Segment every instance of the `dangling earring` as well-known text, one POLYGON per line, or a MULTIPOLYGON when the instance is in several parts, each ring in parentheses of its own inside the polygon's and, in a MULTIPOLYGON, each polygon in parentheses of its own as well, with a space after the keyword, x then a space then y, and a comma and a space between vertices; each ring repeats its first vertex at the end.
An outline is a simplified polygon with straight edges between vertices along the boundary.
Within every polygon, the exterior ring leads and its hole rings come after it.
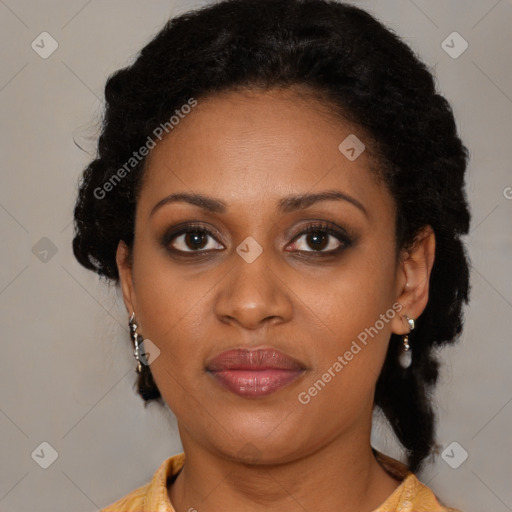
MULTIPOLYGON (((412 351, 409 344, 409 335, 407 334, 403 336, 403 347, 402 351, 399 356, 399 363, 402 368, 406 368, 410 367, 412 360, 412 351)), ((405 316, 411 332, 415 328, 415 324, 414 319, 405 316)))
POLYGON ((133 340, 135 349, 134 352, 134 356, 138 363, 137 368, 137 372, 140 373, 142 372, 142 367, 140 357, 140 346, 143 340, 141 336, 137 332, 138 325, 135 322, 135 314, 133 311, 129 320, 129 324, 131 336, 133 340))

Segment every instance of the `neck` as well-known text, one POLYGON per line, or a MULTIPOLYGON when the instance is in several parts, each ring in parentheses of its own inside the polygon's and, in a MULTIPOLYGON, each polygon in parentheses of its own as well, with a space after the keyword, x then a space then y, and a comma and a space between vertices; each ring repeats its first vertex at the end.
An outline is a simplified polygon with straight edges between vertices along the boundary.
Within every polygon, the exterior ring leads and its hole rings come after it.
POLYGON ((198 510, 202 512, 225 510, 245 510, 253 512, 291 512, 309 510, 332 510, 358 512, 370 512, 383 503, 399 484, 382 468, 373 455, 368 432, 362 434, 355 429, 338 437, 328 444, 302 457, 279 464, 246 464, 226 458, 197 444, 180 425, 180 433, 186 457, 185 465, 169 491, 170 501, 177 510, 198 510))

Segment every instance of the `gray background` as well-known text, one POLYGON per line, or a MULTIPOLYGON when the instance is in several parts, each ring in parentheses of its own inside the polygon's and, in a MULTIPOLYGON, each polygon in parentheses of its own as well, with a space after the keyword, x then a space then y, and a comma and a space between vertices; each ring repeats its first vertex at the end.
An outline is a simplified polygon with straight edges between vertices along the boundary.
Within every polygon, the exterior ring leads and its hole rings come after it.
MULTIPOLYGON (((95 275, 80 267, 71 254, 72 214, 78 176, 95 152, 94 137, 98 135, 104 83, 109 73, 130 63, 138 50, 159 30, 168 17, 202 4, 163 0, 50 0, 44 1, 0 0, 0 89, 2 186, 0 190, 1 259, 0 290, 2 353, 0 369, 0 512, 88 512, 103 507, 148 481, 164 459, 181 450, 174 417, 154 403, 145 410, 134 389, 135 375, 126 314, 118 291, 98 281, 95 275), (30 46, 43 31, 48 31, 60 46, 48 59, 42 59, 30 46), (35 463, 47 461, 52 450, 39 444, 47 441, 59 456, 46 470, 35 463), (77 149, 73 139, 86 151, 77 149)), ((511 45, 512 3, 506 0, 456 1, 390 0, 357 2, 402 36, 435 71, 440 89, 453 104, 462 137, 472 152, 467 189, 473 212, 472 231, 467 239, 472 265, 472 298, 461 343, 441 352, 445 364, 437 394, 440 452, 455 440, 462 448, 448 449, 453 466, 467 450, 469 457, 455 470, 439 456, 419 477, 447 502, 467 512, 512 510, 510 425, 512 417, 512 384, 510 376, 510 333, 512 326, 512 193, 511 152, 512 115, 511 45), (456 30, 470 45, 457 59, 448 55, 440 44, 456 30)), ((375 446, 394 456, 400 454, 388 429, 376 417, 375 446)), ((447 39, 456 52, 462 41, 447 39)))

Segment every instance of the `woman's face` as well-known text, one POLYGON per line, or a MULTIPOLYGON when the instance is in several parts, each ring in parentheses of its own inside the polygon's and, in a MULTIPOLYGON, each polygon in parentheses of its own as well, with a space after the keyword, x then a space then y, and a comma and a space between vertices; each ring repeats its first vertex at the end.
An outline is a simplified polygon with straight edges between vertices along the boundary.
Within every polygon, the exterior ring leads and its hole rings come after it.
POLYGON ((118 249, 118 261, 127 309, 135 311, 140 334, 157 346, 160 352, 150 367, 160 392, 178 420, 183 443, 195 442, 205 449, 232 458, 284 462, 306 455, 346 434, 368 436, 376 381, 384 360, 390 334, 407 332, 402 315, 410 313, 398 303, 407 279, 395 254, 395 213, 392 197, 371 172, 368 149, 360 153, 337 147, 352 133, 365 143, 364 135, 349 125, 328 116, 314 100, 306 100, 289 91, 235 92, 199 100, 197 105, 150 154, 137 208, 132 267, 128 266, 124 243, 118 249), (288 369, 244 367, 230 359, 213 368, 213 358, 230 349, 274 349, 294 360, 288 369), (205 196, 203 205, 185 200, 185 195, 205 196), (330 192, 332 199, 314 200, 314 195, 330 192), (162 201, 173 194, 183 194, 181 201, 162 201), (303 232, 312 225, 312 233, 303 232))

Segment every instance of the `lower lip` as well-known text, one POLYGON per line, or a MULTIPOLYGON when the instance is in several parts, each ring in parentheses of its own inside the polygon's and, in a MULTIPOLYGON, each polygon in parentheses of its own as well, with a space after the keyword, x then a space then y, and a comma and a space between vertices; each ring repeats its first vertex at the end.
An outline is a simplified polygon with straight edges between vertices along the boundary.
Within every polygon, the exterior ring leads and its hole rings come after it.
POLYGON ((298 370, 270 369, 264 369, 262 370, 226 370, 210 372, 222 385, 235 394, 248 398, 254 398, 269 395, 281 389, 302 375, 304 371, 298 370))

